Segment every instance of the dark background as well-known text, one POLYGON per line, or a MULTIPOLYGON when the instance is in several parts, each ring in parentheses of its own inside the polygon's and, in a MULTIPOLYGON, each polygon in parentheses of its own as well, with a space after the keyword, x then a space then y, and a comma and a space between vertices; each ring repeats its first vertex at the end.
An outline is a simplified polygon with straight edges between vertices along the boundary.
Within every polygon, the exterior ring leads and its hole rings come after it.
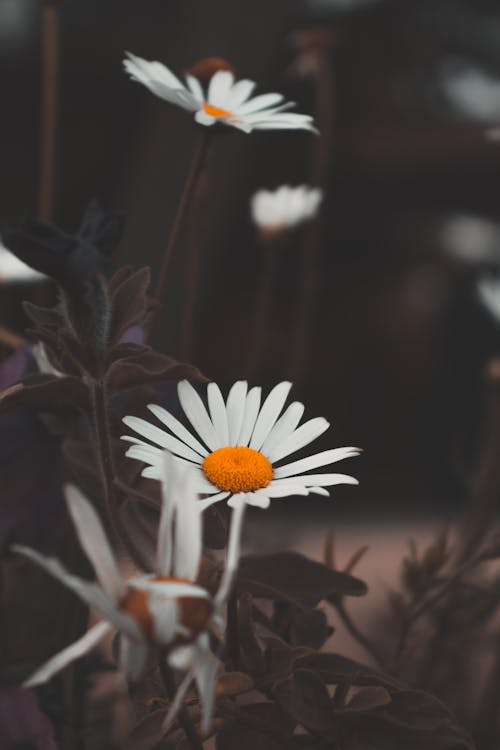
MULTIPOLYGON (((258 80, 260 91, 280 90, 298 103, 297 111, 314 113, 314 79, 298 76, 293 35, 308 28, 335 29, 337 42, 331 52, 335 116, 334 153, 324 205, 324 229, 318 298, 307 376, 296 394, 305 401, 309 416, 324 415, 334 423, 322 446, 361 445, 366 454, 347 468, 362 480, 361 490, 338 488, 335 514, 394 518, 431 512, 454 515, 463 502, 475 460, 484 404, 483 370, 490 357, 500 350, 500 331, 477 300, 476 281, 485 269, 496 268, 500 260, 500 145, 485 137, 485 130, 500 121, 500 9, 497 2, 439 0, 299 3, 288 0, 215 0, 63 0, 62 5, 62 78, 56 222, 69 228, 75 225, 92 195, 127 213, 126 231, 115 262, 151 265, 156 274, 198 134, 189 117, 154 97, 125 76, 121 66, 124 50, 163 62, 179 73, 202 57, 216 55, 232 60, 240 76, 258 80)), ((208 212, 204 232, 202 291, 197 313, 195 362, 223 386, 244 376, 261 255, 250 220, 248 202, 255 189, 308 181, 314 137, 309 134, 270 132, 219 138, 212 162, 208 212)), ((0 0, 0 225, 35 212, 39 138, 39 5, 35 0, 0 0)), ((298 232, 280 255, 270 323, 262 333, 266 357, 256 380, 268 386, 286 377, 297 296, 301 236, 298 232)), ((177 354, 184 267, 181 261, 176 267, 157 342, 159 349, 177 354)), ((19 301, 29 290, 1 290, 8 297, 7 322, 22 330, 19 301)), ((307 511, 325 512, 325 502, 307 500, 307 511)), ((304 501, 286 506, 305 510, 304 501)))

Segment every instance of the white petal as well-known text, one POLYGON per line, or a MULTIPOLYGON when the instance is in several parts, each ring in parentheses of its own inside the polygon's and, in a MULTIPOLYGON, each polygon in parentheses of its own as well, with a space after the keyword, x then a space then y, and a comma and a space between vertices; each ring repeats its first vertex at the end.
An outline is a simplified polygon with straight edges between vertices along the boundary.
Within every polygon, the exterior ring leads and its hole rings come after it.
POLYGON ((182 707, 184 698, 193 680, 193 675, 191 671, 186 674, 186 675, 182 681, 172 702, 166 717, 162 725, 162 731, 165 735, 172 725, 179 711, 182 707))
POLYGON ((244 416, 247 391, 247 381, 238 381, 232 386, 227 399, 226 407, 229 430, 229 445, 236 445, 241 431, 242 422, 244 416))
POLYGON ((202 735, 205 735, 209 730, 213 713, 215 698, 215 686, 217 673, 219 669, 219 662, 210 650, 208 637, 202 635, 198 640, 198 652, 195 658, 195 662, 194 673, 198 691, 202 705, 202 718, 201 727, 202 735))
POLYGON ((213 126, 217 121, 215 117, 206 113, 204 109, 198 109, 195 114, 195 121, 199 124, 205 126, 213 126))
POLYGON ((315 494, 326 497, 330 497, 330 495, 329 491, 324 488, 320 487, 312 487, 308 489, 311 494, 315 494))
POLYGON ((165 597, 178 598, 186 597, 191 598, 200 598, 205 599, 209 596, 207 591, 200 586, 186 582, 168 581, 159 581, 152 578, 143 577, 134 579, 129 582, 129 586, 148 592, 155 592, 160 594, 165 597))
POLYGON ((184 458, 199 463, 200 459, 199 455, 184 443, 161 429, 140 418, 133 416, 125 416, 122 421, 129 427, 144 437, 162 447, 167 449, 171 452, 184 458))
POLYGON ((199 501, 200 508, 202 512, 208 508, 216 503, 229 497, 230 492, 221 492, 203 500, 199 501))
POLYGON ((181 440, 191 447, 194 451, 198 453, 204 458, 207 454, 207 450, 176 418, 161 406, 154 404, 149 404, 148 409, 162 422, 181 440))
POLYGON ((241 105, 245 101, 246 101, 253 91, 256 85, 253 81, 246 79, 242 79, 233 85, 226 101, 226 106, 228 110, 233 111, 241 105))
POLYGON ((213 451, 222 446, 218 438, 217 434, 200 397, 191 384, 186 379, 178 384, 178 394, 181 405, 188 419, 204 443, 213 451))
POLYGON ((207 396, 211 420, 217 433, 221 445, 229 445, 228 417, 226 413, 226 407, 220 389, 216 383, 210 382, 207 388, 207 396))
POLYGON ((267 488, 265 490, 248 493, 247 498, 247 504, 256 507, 263 509, 269 508, 271 502, 270 498, 269 493, 266 492, 267 488))
POLYGON ((225 603, 229 595, 239 563, 242 530, 246 507, 246 502, 241 502, 236 505, 232 511, 226 562, 218 591, 215 597, 214 602, 216 611, 225 603))
POLYGON ((120 601, 126 593, 126 585, 120 573, 100 520, 94 509, 88 501, 76 487, 68 484, 65 488, 65 496, 68 509, 74 523, 79 540, 87 556, 93 565, 99 582, 105 591, 115 603, 120 601))
POLYGON ((174 573, 176 577, 192 581, 196 581, 198 575, 202 551, 202 525, 201 518, 202 510, 199 505, 199 500, 195 488, 196 477, 192 471, 184 469, 183 476, 179 478, 175 492, 176 496, 176 517, 174 573))
POLYGON ((197 99, 201 105, 205 99, 204 92, 200 82, 197 78, 189 74, 186 75, 186 80, 189 88, 194 97, 197 99))
POLYGON ((273 480, 265 489, 265 493, 271 498, 285 497, 298 495, 307 496, 309 492, 306 486, 302 483, 294 481, 282 479, 283 480, 273 480))
POLYGON ((335 474, 323 474, 303 475, 299 477, 295 477, 294 480, 306 487, 317 486, 331 486, 341 484, 358 485, 359 481, 355 478, 349 475, 341 474, 335 474))
POLYGON ((224 70, 218 70, 212 77, 209 83, 207 97, 208 103, 217 107, 225 109, 228 96, 230 92, 234 79, 233 75, 230 71, 224 70))
POLYGON ((178 606, 176 599, 170 597, 155 588, 149 595, 149 606, 153 619, 155 640, 160 645, 165 646, 171 643, 178 633, 178 628, 180 624, 178 606))
POLYGON ((269 93, 267 94, 263 94, 253 98, 243 104, 236 109, 235 114, 240 115, 244 115, 267 109, 267 108, 282 102, 284 98, 280 93, 269 93))
POLYGON ((145 86, 153 93, 161 98, 191 111, 194 111, 198 105, 197 99, 167 67, 160 63, 155 61, 148 61, 127 52, 128 59, 123 60, 125 69, 133 79, 145 86))
POLYGON ((283 414, 277 421, 269 433, 261 448, 261 452, 266 456, 280 443, 292 433, 296 428, 302 417, 304 410, 304 405, 299 402, 294 402, 288 406, 283 414))
POLYGON ((142 675, 147 665, 150 649, 147 643, 134 640, 122 635, 120 641, 120 666, 130 681, 135 683, 142 675))
POLYGON ((248 393, 246 399, 243 419, 241 427, 240 433, 237 439, 237 444, 240 445, 247 446, 251 437, 259 411, 261 398, 261 387, 253 387, 248 393))
POLYGON ((172 486, 176 479, 176 468, 173 463, 173 457, 166 452, 161 465, 163 470, 162 479, 162 504, 159 524, 158 528, 156 562, 157 574, 167 576, 172 575, 173 570, 173 521, 175 513, 175 500, 172 493, 172 486))
POLYGON ((269 394, 262 407, 256 421, 255 426, 250 443, 250 447, 259 450, 269 434, 283 408, 285 402, 292 385, 290 382, 285 381, 275 386, 269 394))
POLYGON ((290 477, 323 466, 329 465, 349 457, 351 457, 359 455, 359 450, 355 448, 338 448, 318 453, 300 460, 294 462, 274 469, 274 476, 276 479, 290 477))
POLYGON ((23 684, 23 688, 31 688, 37 686, 46 682, 70 663, 86 654, 96 646, 113 627, 106 621, 96 624, 91 628, 79 639, 50 659, 41 667, 27 680, 23 684))
POLYGON ((296 431, 270 452, 268 458, 273 463, 299 450, 310 443, 327 430, 330 425, 328 421, 322 417, 318 417, 310 420, 299 427, 296 431))

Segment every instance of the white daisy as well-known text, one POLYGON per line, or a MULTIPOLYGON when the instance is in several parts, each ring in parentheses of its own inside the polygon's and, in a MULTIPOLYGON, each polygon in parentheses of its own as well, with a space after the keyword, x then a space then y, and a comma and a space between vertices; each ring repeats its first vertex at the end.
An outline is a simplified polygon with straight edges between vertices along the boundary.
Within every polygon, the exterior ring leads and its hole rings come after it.
POLYGON ((0 242, 0 284, 17 283, 27 283, 40 281, 47 277, 36 271, 20 260, 13 254, 0 242))
POLYGON ((212 76, 205 91, 199 79, 190 74, 186 74, 186 85, 164 65, 159 62, 146 60, 127 52, 127 57, 124 61, 124 67, 131 77, 142 84, 157 96, 186 110, 195 113, 195 121, 201 125, 210 126, 219 123, 236 128, 246 133, 256 129, 265 130, 292 130, 301 129, 316 132, 312 116, 287 112, 295 103, 284 101, 284 97, 278 93, 264 94, 251 98, 252 93, 256 85, 253 81, 245 79, 235 82, 233 73, 227 70, 217 70, 212 76))
POLYGON ((500 323, 500 278, 491 276, 480 279, 478 283, 478 290, 479 296, 483 304, 497 323, 500 323))
POLYGON ((161 479, 161 452, 167 448, 179 461, 197 467, 196 491, 211 496, 200 504, 204 507, 226 499, 232 507, 241 501, 264 508, 268 507, 272 498, 314 493, 328 496, 327 486, 359 483, 351 476, 335 473, 310 474, 304 473, 359 454, 359 448, 345 447, 326 451, 283 465, 277 465, 285 458, 303 448, 324 432, 330 426, 325 418, 314 418, 298 426, 304 411, 304 405, 293 401, 281 415, 292 383, 283 382, 275 386, 261 406, 261 387, 254 387, 249 390, 245 381, 236 382, 232 387, 225 404, 218 385, 211 383, 207 386, 208 412, 197 392, 189 382, 183 381, 178 384, 179 401, 186 416, 197 435, 193 435, 169 412, 160 406, 151 404, 147 407, 162 424, 162 429, 136 416, 126 416, 122 421, 146 440, 128 436, 121 437, 132 444, 126 455, 149 465, 141 471, 144 477, 161 479))
POLYGON ((317 215, 323 195, 322 190, 315 188, 310 188, 305 185, 294 187, 284 185, 274 190, 258 190, 251 199, 251 213, 254 223, 262 230, 269 232, 281 231, 298 225, 313 218, 317 215))
POLYGON ((212 598, 208 591, 196 584, 202 553, 201 505, 193 487, 195 480, 193 470, 178 465, 165 450, 163 456, 163 506, 159 524, 155 574, 141 576, 125 581, 121 575, 99 518, 92 506, 74 486, 66 487, 66 502, 81 544, 94 567, 98 583, 92 583, 70 574, 56 559, 46 557, 27 547, 15 545, 11 549, 32 560, 72 590, 91 607, 106 618, 92 627, 85 635, 52 658, 25 682, 24 687, 32 687, 45 682, 71 662, 89 652, 114 628, 120 633, 120 665, 130 680, 136 680, 140 677, 154 651, 164 653, 171 667, 187 672, 163 726, 166 731, 182 703, 182 698, 192 681, 196 680, 203 705, 202 731, 208 728, 213 708, 215 679, 219 663, 210 650, 208 633, 213 625, 219 625, 221 610, 227 600, 237 566, 244 504, 233 511, 226 564, 217 594, 212 598))

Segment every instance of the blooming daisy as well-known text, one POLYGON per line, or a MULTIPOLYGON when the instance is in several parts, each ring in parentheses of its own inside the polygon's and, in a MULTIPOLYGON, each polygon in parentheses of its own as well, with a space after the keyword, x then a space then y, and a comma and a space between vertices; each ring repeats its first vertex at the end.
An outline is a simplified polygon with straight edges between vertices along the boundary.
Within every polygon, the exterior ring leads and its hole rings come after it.
POLYGON ((480 279, 478 283, 478 288, 479 296, 483 304, 497 323, 500 323, 500 279, 492 276, 480 279))
POLYGON ((92 627, 85 635, 53 657, 25 682, 24 687, 32 687, 45 682, 70 663, 90 651, 114 628, 120 633, 120 665, 130 680, 139 679, 155 649, 164 655, 171 667, 186 672, 164 724, 165 732, 173 720, 192 681, 196 681, 203 706, 203 732, 208 728, 214 700, 214 686, 218 663, 209 646, 209 633, 211 626, 219 624, 221 610, 227 599, 239 558, 239 542, 244 508, 243 504, 233 512, 226 564, 218 591, 213 598, 205 588, 196 584, 202 554, 202 528, 200 503, 193 487, 195 477, 191 469, 178 465, 165 450, 163 456, 163 500, 158 535, 155 573, 136 577, 127 581, 122 578, 99 518, 92 506, 74 486, 68 486, 65 493, 68 508, 82 546, 94 566, 98 583, 92 583, 70 574, 56 559, 45 557, 29 547, 14 545, 12 549, 35 562, 68 587, 105 618, 92 627))
POLYGON ((211 77, 205 90, 200 79, 191 74, 186 74, 186 85, 164 65, 159 62, 146 60, 128 52, 123 66, 132 78, 142 84, 157 96, 186 110, 195 113, 195 120, 200 125, 211 126, 217 123, 233 127, 247 133, 255 129, 266 130, 292 130, 301 129, 316 132, 312 116, 287 112, 295 103, 284 101, 284 97, 278 93, 269 93, 251 97, 253 91, 256 85, 253 81, 245 79, 235 81, 233 72, 226 70, 217 70, 211 77))
POLYGON ((19 259, 12 253, 0 242, 0 284, 11 283, 24 283, 37 282, 45 279, 44 275, 36 271, 28 265, 19 259))
POLYGON ((325 418, 314 418, 298 426, 304 411, 304 404, 292 402, 282 413, 292 383, 283 382, 275 386, 261 406, 261 387, 254 387, 249 390, 246 381, 235 382, 225 403, 218 385, 210 383, 207 388, 208 412, 199 395, 188 381, 178 383, 178 395, 181 406, 196 435, 191 432, 169 412, 160 406, 152 404, 147 407, 162 424, 163 429, 136 416, 126 416, 122 421, 142 437, 121 436, 132 444, 126 455, 149 465, 141 471, 144 477, 161 479, 162 451, 167 448, 178 460, 197 467, 196 491, 211 497, 201 502, 202 507, 227 499, 230 506, 238 505, 241 501, 267 509, 272 498, 313 493, 328 496, 327 486, 359 483, 351 476, 335 473, 310 474, 304 473, 359 454, 359 448, 344 447, 326 451, 289 463, 278 465, 282 460, 310 443, 330 426, 325 418))
POLYGON ((258 190, 251 199, 251 213, 254 223, 262 230, 268 232, 281 231, 298 225, 315 217, 318 212, 323 195, 320 189, 310 188, 305 185, 294 187, 284 185, 274 190, 258 190))

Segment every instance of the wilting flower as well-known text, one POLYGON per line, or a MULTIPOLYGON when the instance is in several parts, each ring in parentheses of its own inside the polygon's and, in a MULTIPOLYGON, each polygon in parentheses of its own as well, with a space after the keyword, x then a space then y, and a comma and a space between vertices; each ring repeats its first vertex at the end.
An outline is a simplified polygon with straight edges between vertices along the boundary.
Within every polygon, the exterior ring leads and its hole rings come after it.
POLYGON ((337 473, 307 474, 309 470, 328 465, 349 457, 358 455, 359 448, 344 447, 326 451, 277 467, 278 462, 309 444, 330 426, 325 418, 314 418, 298 426, 304 411, 304 405, 293 401, 281 415, 292 383, 283 382, 275 386, 261 406, 261 387, 255 387, 249 390, 246 382, 240 381, 233 384, 225 404, 218 385, 210 383, 207 388, 209 414, 198 394, 187 380, 178 384, 178 396, 184 413, 198 435, 193 435, 170 413, 160 406, 151 404, 148 408, 167 429, 162 429, 138 417, 126 416, 123 423, 155 445, 135 437, 125 436, 121 438, 133 443, 126 455, 149 464, 142 472, 143 477, 162 479, 162 450, 166 448, 181 462, 196 466, 197 470, 196 491, 212 497, 202 502, 203 507, 228 498, 230 506, 238 505, 241 501, 264 508, 268 507, 272 498, 313 493, 328 496, 327 486, 358 483, 354 477, 337 473))
POLYGON ((19 259, 4 246, 0 243, 0 284, 21 283, 26 283, 35 282, 43 280, 44 276, 19 259))
POLYGON ((492 277, 485 277, 478 282, 478 290, 481 301, 497 323, 500 323, 500 278, 492 277))
POLYGON ((266 232, 279 232, 296 226, 315 217, 318 211, 323 195, 320 189, 310 188, 305 185, 294 187, 284 185, 274 190, 258 190, 251 199, 251 213, 254 223, 262 230, 266 232))
POLYGON ((45 557, 29 547, 13 545, 12 549, 32 560, 71 589, 85 602, 106 618, 92 627, 84 636, 52 658, 29 678, 23 686, 32 687, 45 682, 71 662, 94 648, 114 627, 120 633, 120 665, 130 680, 137 680, 141 675, 155 649, 172 667, 187 672, 165 722, 165 730, 173 719, 191 682, 196 680, 203 706, 203 729, 208 727, 212 711, 215 678, 219 663, 209 648, 209 632, 211 627, 219 623, 221 610, 229 593, 239 557, 239 545, 244 503, 233 512, 226 565, 218 591, 213 598, 205 588, 196 584, 200 566, 202 550, 201 505, 194 490, 195 477, 191 469, 181 466, 164 451, 162 457, 163 467, 163 505, 159 524, 155 573, 141 576, 125 581, 121 575, 99 518, 92 506, 75 487, 68 486, 66 490, 67 505, 81 544, 94 567, 98 583, 91 583, 68 573, 57 559, 45 557))
POLYGON ((312 116, 287 112, 295 103, 284 101, 284 97, 278 93, 269 93, 250 98, 256 85, 253 81, 245 79, 235 82, 234 75, 230 70, 217 70, 211 77, 205 91, 200 79, 191 74, 186 74, 186 85, 164 65, 159 62, 146 60, 127 52, 127 57, 124 61, 124 67, 131 77, 142 84, 157 96, 186 110, 195 113, 195 120, 200 125, 211 126, 217 123, 233 127, 247 133, 255 129, 266 130, 288 130, 302 129, 316 132, 312 116))

